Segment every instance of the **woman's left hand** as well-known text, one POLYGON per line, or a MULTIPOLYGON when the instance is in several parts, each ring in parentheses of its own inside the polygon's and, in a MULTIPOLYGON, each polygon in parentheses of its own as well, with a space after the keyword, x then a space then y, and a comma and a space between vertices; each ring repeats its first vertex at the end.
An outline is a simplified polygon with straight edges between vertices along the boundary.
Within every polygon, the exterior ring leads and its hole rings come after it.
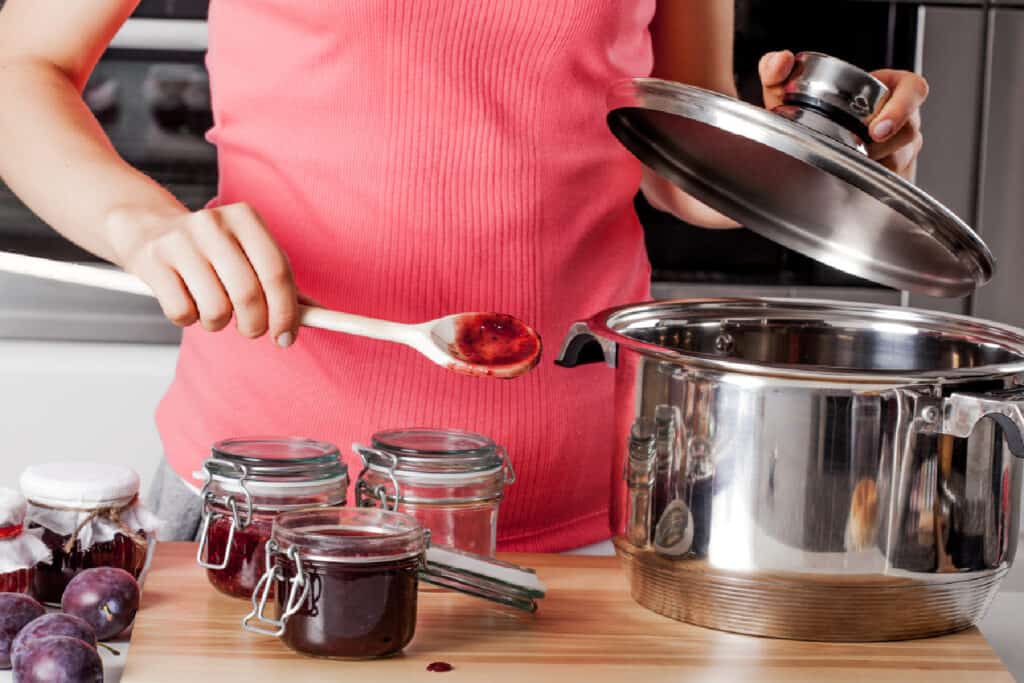
MULTIPOLYGON (((868 147, 869 156, 908 180, 912 180, 915 172, 917 158, 924 141, 920 131, 921 124, 920 109, 928 94, 928 83, 923 77, 912 72, 887 69, 883 69, 870 73, 890 89, 891 95, 881 111, 870 124, 869 130, 872 140, 868 147)), ((759 71, 764 91, 765 108, 771 109, 782 103, 782 85, 791 72, 795 63, 793 53, 788 50, 764 54, 759 64, 759 71)))

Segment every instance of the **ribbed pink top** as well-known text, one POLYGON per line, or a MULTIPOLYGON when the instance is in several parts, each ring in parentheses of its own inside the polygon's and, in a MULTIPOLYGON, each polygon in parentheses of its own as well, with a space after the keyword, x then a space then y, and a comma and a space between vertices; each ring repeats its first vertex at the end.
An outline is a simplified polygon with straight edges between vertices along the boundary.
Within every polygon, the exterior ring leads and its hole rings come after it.
POLYGON ((230 328, 214 335, 192 328, 185 333, 175 380, 159 409, 158 421, 168 457, 178 473, 189 478, 218 438, 255 434, 301 434, 335 442, 343 449, 381 429, 416 426, 454 427, 484 433, 506 446, 519 474, 500 511, 499 543, 508 550, 558 550, 606 538, 610 456, 621 445, 612 439, 612 371, 597 365, 567 371, 551 363, 571 322, 610 306, 649 298, 649 266, 632 200, 639 184, 640 166, 617 144, 605 125, 605 95, 611 82, 650 72, 651 52, 647 28, 656 2, 648 0, 213 0, 210 12, 210 68, 216 124, 209 136, 219 149, 221 203, 246 201, 254 205, 290 258, 301 289, 331 309, 413 323, 460 311, 501 311, 537 326, 546 343, 546 356, 536 371, 515 381, 458 376, 397 345, 304 328, 295 347, 280 351, 269 340, 247 341, 230 328))

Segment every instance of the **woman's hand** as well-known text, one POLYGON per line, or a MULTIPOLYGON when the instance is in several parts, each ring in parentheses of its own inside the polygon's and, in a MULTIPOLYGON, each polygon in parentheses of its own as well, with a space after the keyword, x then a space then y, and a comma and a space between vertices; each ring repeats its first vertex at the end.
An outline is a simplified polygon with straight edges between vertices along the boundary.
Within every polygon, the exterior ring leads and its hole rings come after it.
POLYGON ((106 229, 120 266, 143 280, 154 292, 166 316, 177 325, 187 326, 199 321, 206 330, 222 330, 234 316, 238 331, 246 337, 255 338, 269 332, 279 347, 288 347, 294 342, 298 326, 298 295, 288 260, 270 235, 256 211, 244 202, 192 212, 185 210, 155 213, 151 210, 121 209, 111 212, 106 229))
MULTIPOLYGON (((870 124, 869 130, 872 140, 868 147, 869 156, 908 180, 913 179, 917 158, 923 143, 920 131, 921 124, 920 109, 928 94, 928 84, 924 78, 912 72, 884 69, 871 74, 890 89, 891 95, 881 111, 870 124)), ((759 72, 764 90, 765 107, 771 109, 782 103, 782 84, 792 71, 795 62, 793 53, 788 50, 764 54, 759 64, 759 72)))

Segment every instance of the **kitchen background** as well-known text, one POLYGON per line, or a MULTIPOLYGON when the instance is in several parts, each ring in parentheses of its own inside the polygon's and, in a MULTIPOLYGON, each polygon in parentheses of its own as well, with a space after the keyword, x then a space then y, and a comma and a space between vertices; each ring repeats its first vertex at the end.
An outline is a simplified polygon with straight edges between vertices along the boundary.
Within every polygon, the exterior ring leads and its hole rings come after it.
MULTIPOLYGON (((870 69, 885 67, 911 69, 924 73, 933 88, 924 112, 925 146, 919 162, 918 183, 977 229, 1000 260, 995 280, 971 297, 952 301, 906 295, 840 273, 746 231, 703 231, 652 210, 639 196, 637 202, 654 268, 654 292, 657 297, 708 295, 801 296, 917 305, 974 315, 1024 326, 1024 306, 1018 305, 1018 276, 1024 269, 1024 234, 1017 220, 1024 210, 1024 8, 1024 0, 932 0, 926 3, 867 0, 738 0, 737 9, 736 75, 744 99, 759 101, 756 61, 765 51, 782 48, 824 51, 870 69)), ((0 394, 5 465, 0 471, 0 485, 12 485, 26 462, 59 458, 86 458, 131 464, 142 474, 145 487, 158 462, 161 447, 152 422, 153 410, 173 372, 178 334, 150 301, 133 296, 87 290, 12 276, 0 276, 0 382, 7 390, 0 394)), ((119 151, 194 208, 200 206, 216 192, 215 150, 202 138, 211 121, 207 76, 204 67, 206 0, 144 0, 105 54, 85 90, 85 98, 119 151)), ((0 184, 0 249, 72 260, 90 258, 35 218, 0 184)), ((1024 590, 1024 569, 1018 566, 1008 587, 1024 590)))

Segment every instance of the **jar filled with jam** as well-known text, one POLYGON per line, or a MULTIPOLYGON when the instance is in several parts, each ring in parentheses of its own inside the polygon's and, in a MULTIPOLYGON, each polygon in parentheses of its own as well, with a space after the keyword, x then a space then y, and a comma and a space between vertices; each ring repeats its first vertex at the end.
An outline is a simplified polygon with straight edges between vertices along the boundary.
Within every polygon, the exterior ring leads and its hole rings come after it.
POLYGON ((495 552, 498 512, 505 486, 515 481, 514 471, 504 448, 483 435, 455 430, 429 429, 407 429, 379 432, 373 435, 370 447, 354 444, 353 449, 362 459, 364 466, 356 485, 357 506, 377 506, 413 515, 430 531, 434 542, 478 555, 493 556, 495 552))
POLYGON ((530 611, 535 610, 535 599, 544 596, 543 587, 530 570, 449 549, 430 547, 430 534, 410 515, 374 508, 335 508, 294 511, 280 514, 274 522, 272 535, 266 546, 266 570, 252 594, 253 611, 244 618, 242 627, 252 632, 280 637, 291 649, 307 655, 343 659, 368 659, 398 654, 413 638, 416 625, 418 579, 427 581, 530 611), (267 616, 272 594, 278 617, 267 616))
POLYGON ((25 498, 12 489, 0 488, 0 592, 28 593, 32 589, 36 566, 40 563, 48 563, 51 559, 51 551, 35 534, 23 532, 27 506, 25 498))
POLYGON ((126 570, 138 579, 142 577, 160 521, 138 501, 139 475, 129 467, 100 463, 63 462, 29 466, 22 474, 20 484, 28 503, 26 522, 29 531, 35 533, 52 552, 52 561, 37 566, 33 582, 33 595, 43 603, 59 604, 65 587, 81 570, 97 567, 113 567, 126 570))
POLYGON ((203 512, 197 556, 198 563, 206 569, 209 582, 221 592, 234 597, 249 598, 265 567, 264 548, 270 536, 274 519, 281 512, 303 508, 340 506, 345 504, 349 480, 346 466, 340 459, 337 447, 328 443, 293 437, 258 437, 229 439, 214 444, 211 457, 204 462, 206 482, 202 490, 203 512))

